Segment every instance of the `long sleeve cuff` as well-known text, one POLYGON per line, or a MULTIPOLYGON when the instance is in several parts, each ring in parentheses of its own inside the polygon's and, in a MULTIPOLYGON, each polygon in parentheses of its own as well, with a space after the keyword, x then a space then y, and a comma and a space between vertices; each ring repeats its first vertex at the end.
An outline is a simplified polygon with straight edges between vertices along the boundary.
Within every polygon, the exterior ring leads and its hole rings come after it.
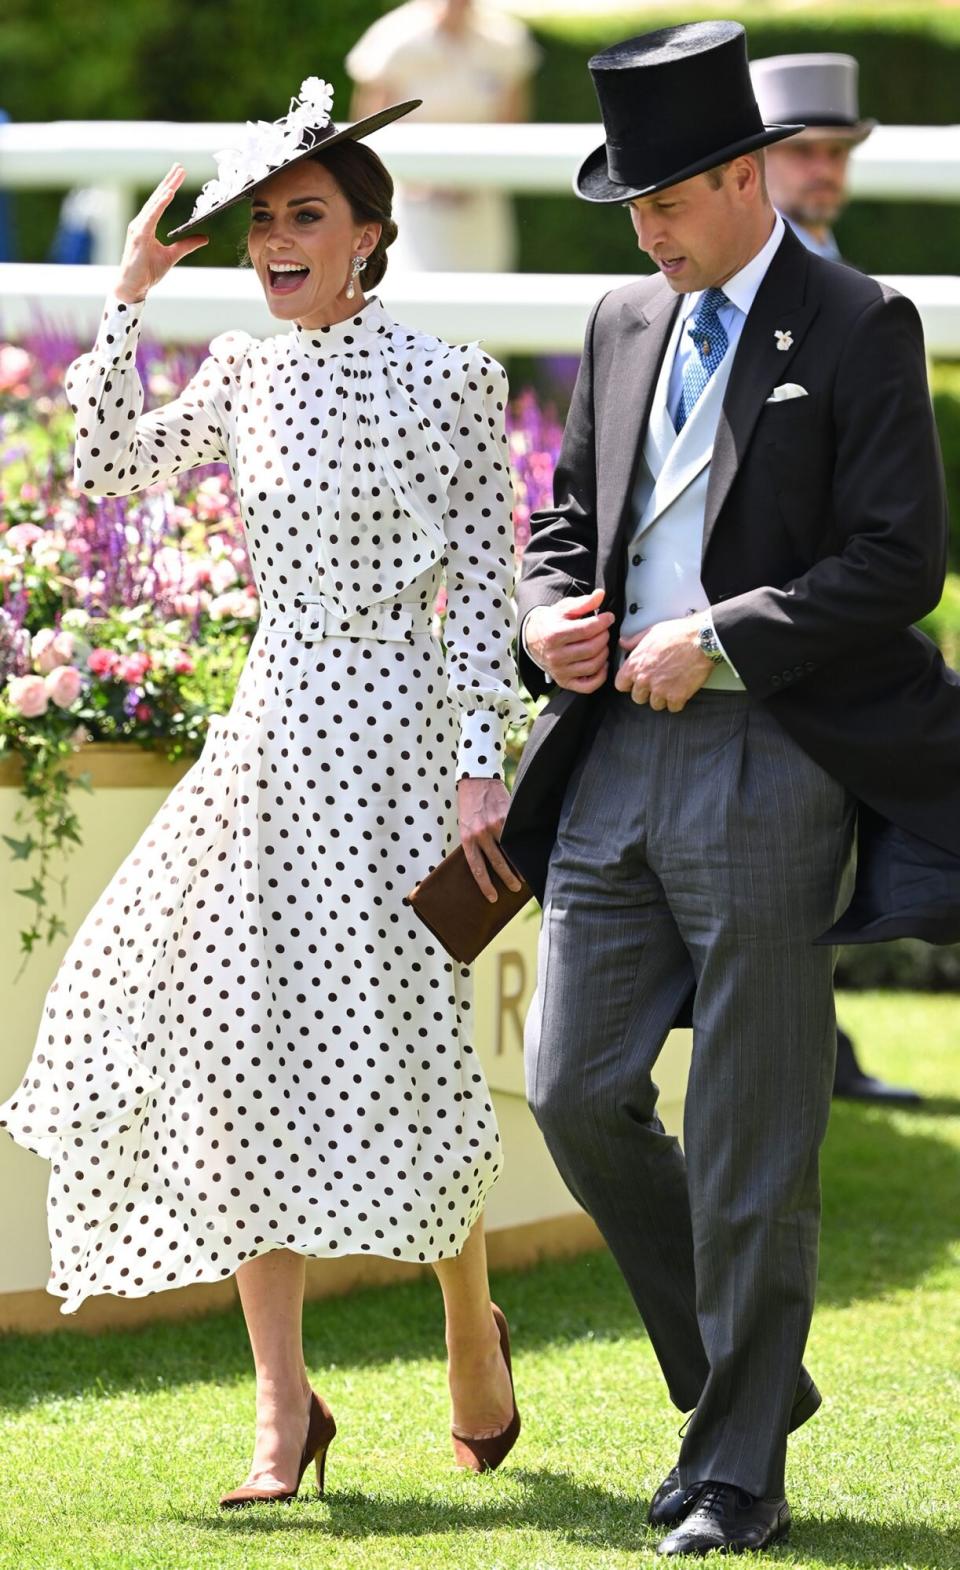
POLYGON ((481 778, 502 778, 504 770, 504 719, 492 709, 476 708, 462 713, 460 719, 460 733, 457 762, 457 780, 467 776, 481 778))
POLYGON ((711 609, 705 612, 705 620, 711 629, 718 645, 721 650, 724 659, 738 680, 743 680, 726 651, 716 629, 711 609))
POLYGON ((133 305, 119 301, 111 294, 107 299, 95 342, 93 352, 97 359, 112 368, 131 364, 135 354, 144 302, 133 305))
POLYGON ((532 611, 528 611, 521 622, 520 629, 520 640, 522 649, 533 664, 544 673, 545 682, 547 686, 553 685, 553 679, 533 654, 528 644, 526 636, 526 628, 532 611))

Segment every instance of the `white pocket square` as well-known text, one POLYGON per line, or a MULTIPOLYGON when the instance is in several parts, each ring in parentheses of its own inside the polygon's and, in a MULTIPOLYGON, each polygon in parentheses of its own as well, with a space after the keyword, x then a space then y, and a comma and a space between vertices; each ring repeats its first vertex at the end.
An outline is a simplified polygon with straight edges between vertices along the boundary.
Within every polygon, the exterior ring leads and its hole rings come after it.
POLYGON ((807 389, 798 384, 788 383, 777 386, 772 394, 765 402, 772 403, 808 396, 807 389))

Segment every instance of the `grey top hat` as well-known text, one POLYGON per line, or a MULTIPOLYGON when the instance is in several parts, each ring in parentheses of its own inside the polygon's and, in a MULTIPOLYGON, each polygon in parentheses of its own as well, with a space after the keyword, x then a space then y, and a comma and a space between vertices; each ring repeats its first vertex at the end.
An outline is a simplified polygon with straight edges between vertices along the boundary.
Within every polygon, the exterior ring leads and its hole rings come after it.
POLYGON ((750 81, 744 28, 734 21, 713 21, 662 28, 614 45, 591 58, 589 64, 604 124, 605 142, 586 158, 575 175, 574 188, 585 200, 600 203, 622 202, 649 195, 804 129, 802 123, 764 124, 750 81))
POLYGON ((806 126, 805 139, 827 135, 857 143, 864 141, 876 126, 876 119, 860 119, 858 103, 858 63, 853 56, 839 53, 808 53, 774 56, 752 62, 750 69, 755 94, 764 119, 799 120, 806 126))

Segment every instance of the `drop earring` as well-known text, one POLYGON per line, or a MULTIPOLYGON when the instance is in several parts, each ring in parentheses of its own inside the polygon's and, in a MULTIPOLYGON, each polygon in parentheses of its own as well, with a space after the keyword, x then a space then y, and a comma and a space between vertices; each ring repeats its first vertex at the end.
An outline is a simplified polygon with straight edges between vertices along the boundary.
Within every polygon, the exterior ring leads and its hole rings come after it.
POLYGON ((345 293, 347 300, 354 300, 356 293, 356 280, 365 268, 367 264, 366 258, 356 255, 352 259, 351 271, 345 293))

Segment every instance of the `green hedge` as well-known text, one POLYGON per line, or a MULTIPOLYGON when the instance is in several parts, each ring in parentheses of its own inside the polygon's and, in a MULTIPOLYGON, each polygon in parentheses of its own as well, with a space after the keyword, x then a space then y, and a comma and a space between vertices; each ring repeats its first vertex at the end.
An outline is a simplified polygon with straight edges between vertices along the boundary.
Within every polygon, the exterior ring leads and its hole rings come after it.
MULTIPOLYGON (((29 0, 5 0, 0 10, 0 106, 16 121, 59 119, 151 119, 190 122, 277 118, 306 75, 317 74, 334 84, 336 117, 345 117, 351 86, 341 63, 352 44, 377 16, 392 8, 389 1, 363 0, 232 0, 222 4, 195 0, 56 0, 54 21, 51 5, 29 0)), ((16 192, 13 199, 18 257, 30 261, 44 260, 55 228, 60 199, 59 194, 16 192)), ((223 227, 202 256, 205 263, 228 266, 235 258, 239 226, 223 227)), ((176 200, 169 212, 170 227, 187 220, 195 192, 176 200)))
POLYGON ((902 989, 913 991, 960 991, 960 945, 930 945, 918 939, 902 939, 884 943, 853 946, 842 949, 837 960, 836 987, 855 990, 902 989))
MULTIPOLYGON (((309 0, 230 0, 229 7, 181 0, 60 0, 53 7, 30 0, 6 0, 0 12, 0 105, 16 120, 75 118, 150 118, 191 121, 276 117, 304 75, 316 72, 334 83, 339 114, 348 102, 348 83, 341 63, 350 46, 375 17, 392 8, 389 0, 337 0, 336 5, 309 0)), ((946 124, 956 120, 960 70, 960 12, 940 4, 807 5, 801 10, 750 0, 727 11, 745 22, 753 56, 797 50, 838 49, 854 53, 861 62, 861 100, 864 111, 888 122, 946 124)), ((533 27, 545 57, 535 86, 535 113, 538 120, 587 121, 599 118, 586 63, 589 54, 616 39, 698 14, 690 5, 591 8, 581 15, 539 19, 533 27)), ((566 195, 520 197, 521 264, 526 271, 637 271, 639 260, 631 228, 620 208, 590 209, 566 195)), ((868 271, 953 273, 960 253, 960 204, 857 203, 842 220, 838 239, 851 260, 868 271)), ((52 235, 60 199, 53 193, 16 193, 14 204, 20 257, 43 260, 52 235)), ((235 238, 222 228, 202 261, 222 265, 235 256, 235 238)), ((171 224, 187 217, 191 200, 185 196, 171 211, 171 224)))

